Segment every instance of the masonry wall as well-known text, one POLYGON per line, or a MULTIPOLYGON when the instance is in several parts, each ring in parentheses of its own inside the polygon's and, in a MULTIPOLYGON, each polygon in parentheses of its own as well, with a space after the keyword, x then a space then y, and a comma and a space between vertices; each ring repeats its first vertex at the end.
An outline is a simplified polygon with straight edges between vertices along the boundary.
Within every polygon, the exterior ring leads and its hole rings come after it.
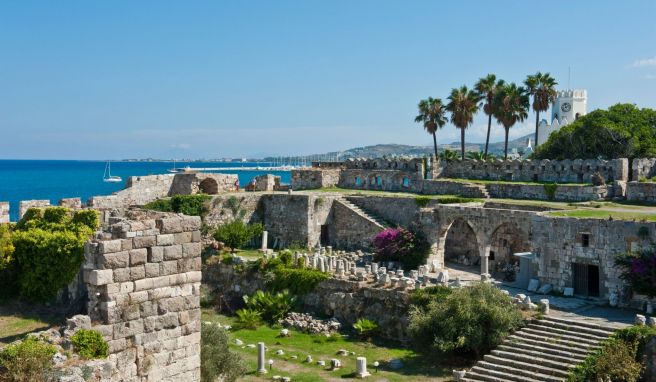
POLYGON ((577 202, 579 201, 602 200, 612 196, 613 186, 587 186, 562 184, 557 186, 552 197, 547 191, 547 186, 540 184, 523 184, 501 183, 494 183, 492 184, 487 184, 486 188, 490 196, 494 198, 524 199, 565 201, 577 202))
POLYGON ((291 170, 291 188, 295 190, 318 189, 328 187, 333 187, 338 184, 341 170, 338 168, 330 168, 326 169, 309 169, 291 170))
POLYGON ((20 202, 19 207, 19 219, 21 219, 27 210, 31 208, 37 208, 46 207, 50 206, 50 201, 48 200, 25 200, 20 202))
POLYGON ((334 236, 331 240, 331 244, 337 248, 344 249, 363 249, 370 248, 373 237, 384 228, 353 210, 337 200, 333 206, 333 212, 334 216, 333 220, 334 236))
POLYGON ((642 178, 646 178, 648 179, 656 176, 656 158, 637 158, 632 161, 631 166, 631 181, 638 181, 642 178))
POLYGON ((437 179, 432 180, 421 180, 419 193, 430 195, 455 195, 473 198, 484 198, 488 197, 485 185, 437 179))
POLYGON ((0 202, 0 224, 7 223, 11 222, 10 221, 10 206, 8 202, 0 202))
POLYGON ((200 218, 171 214, 130 212, 127 218, 112 218, 109 226, 88 243, 85 252, 84 275, 89 293, 88 311, 93 323, 93 329, 98 330, 108 342, 110 349, 110 360, 118 376, 115 380, 147 382, 153 381, 200 381, 200 295, 201 269, 200 218))
POLYGON ((626 199, 630 201, 653 203, 656 202, 656 183, 652 182, 641 182, 634 181, 626 183, 626 199))

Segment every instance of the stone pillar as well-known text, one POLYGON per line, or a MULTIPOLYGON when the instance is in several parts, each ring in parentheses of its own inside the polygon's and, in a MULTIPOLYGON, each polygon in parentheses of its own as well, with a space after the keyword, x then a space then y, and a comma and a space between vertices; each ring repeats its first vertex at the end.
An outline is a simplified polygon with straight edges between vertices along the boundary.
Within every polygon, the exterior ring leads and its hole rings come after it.
POLYGON ((264 252, 266 252, 268 248, 268 230, 267 232, 266 230, 262 232, 262 239, 261 250, 264 252))
POLYGON ((491 279, 491 275, 489 273, 489 261, 488 263, 489 257, 489 252, 490 246, 485 246, 482 253, 481 254, 481 281, 487 281, 491 279))
POLYGON ((365 357, 357 357, 356 360, 356 377, 359 378, 364 378, 371 375, 367 370, 367 361, 365 357))
POLYGON ((257 364, 258 370, 256 371, 260 374, 266 374, 267 372, 265 358, 265 345, 262 341, 257 344, 258 353, 257 364))

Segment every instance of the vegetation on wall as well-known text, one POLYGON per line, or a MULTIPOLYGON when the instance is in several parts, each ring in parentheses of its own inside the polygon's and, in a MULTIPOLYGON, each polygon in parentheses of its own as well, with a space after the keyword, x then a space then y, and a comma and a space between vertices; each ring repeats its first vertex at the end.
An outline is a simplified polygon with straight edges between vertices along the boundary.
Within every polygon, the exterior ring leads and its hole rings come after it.
POLYGON ((159 199, 146 204, 143 208, 156 211, 167 212, 173 212, 180 213, 191 216, 205 216, 208 211, 208 202, 211 198, 211 196, 202 194, 197 194, 195 195, 176 195, 168 199, 159 199))
POLYGON ((412 232, 403 228, 388 228, 375 235, 373 239, 374 255, 374 261, 378 262, 383 261, 397 261, 401 263, 405 269, 415 269, 420 265, 424 264, 429 255, 430 247, 426 240, 421 235, 412 232))
POLYGON ((70 338, 76 352, 83 358, 88 359, 105 359, 109 354, 109 348, 107 342, 105 341, 100 333, 94 330, 80 329, 70 338))
POLYGON ((588 356, 584 362, 574 368, 567 380, 571 382, 581 382, 603 380, 634 382, 639 380, 644 367, 642 363, 646 344, 652 337, 656 336, 656 328, 644 326, 635 326, 617 331, 596 351, 588 356))
POLYGON ((84 257, 84 244, 99 225, 97 212, 93 210, 83 210, 72 213, 69 209, 62 207, 50 207, 43 209, 29 209, 24 216, 16 225, 10 234, 5 226, 1 232, 3 247, 2 264, 0 271, 3 281, 1 282, 5 295, 19 295, 31 301, 46 301, 54 298, 59 290, 69 284, 78 273, 84 257), (11 237, 11 245, 6 241, 11 237), (13 246, 13 255, 9 254, 13 246))
POLYGON ((245 374, 247 370, 244 362, 240 356, 229 349, 228 342, 229 338, 225 330, 214 324, 210 323, 203 323, 201 330, 201 382, 213 382, 220 379, 225 382, 234 382, 239 377, 245 374))
POLYGON ((555 199, 555 195, 558 185, 557 183, 549 183, 543 185, 545 192, 547 196, 548 200, 553 200, 555 199))
MULTIPOLYGON (((521 313, 514 305, 511 298, 493 285, 486 283, 478 283, 470 287, 456 289, 441 298, 436 298, 429 302, 427 308, 414 307, 410 314, 409 333, 417 345, 423 348, 436 350, 440 352, 454 352, 470 354, 476 357, 487 352, 498 345, 504 338, 523 324, 521 313)), ((442 291, 436 290, 438 296, 442 291)))
POLYGON ((615 258, 615 263, 621 271, 620 277, 624 280, 628 282, 634 292, 646 295, 652 298, 656 298, 656 251, 652 249, 636 252, 632 252, 619 255, 615 258))
POLYGON ((548 140, 539 146, 534 153, 535 159, 595 159, 599 157, 608 159, 617 158, 650 158, 656 156, 656 136, 653 131, 656 127, 656 110, 645 108, 641 109, 631 104, 617 104, 606 110, 596 110, 564 126, 549 136, 548 140))
POLYGON ((49 380, 49 372, 52 368, 52 358, 57 351, 55 346, 40 340, 34 336, 28 336, 20 343, 8 345, 0 353, 0 380, 4 381, 19 382, 45 382, 49 380))

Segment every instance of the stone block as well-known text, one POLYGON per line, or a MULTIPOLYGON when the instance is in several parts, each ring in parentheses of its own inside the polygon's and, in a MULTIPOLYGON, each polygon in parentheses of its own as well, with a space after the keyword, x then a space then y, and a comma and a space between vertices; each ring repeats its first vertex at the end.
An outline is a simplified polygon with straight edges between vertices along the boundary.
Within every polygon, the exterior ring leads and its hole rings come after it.
POLYGON ((189 243, 192 242, 192 238, 193 236, 192 232, 181 232, 174 234, 174 236, 175 242, 179 244, 189 243))
POLYGON ((127 251, 118 251, 120 252, 109 253, 105 253, 97 257, 97 264, 100 269, 107 269, 124 268, 128 266, 129 262, 129 255, 127 251))
POLYGON ((130 280, 130 268, 120 268, 118 269, 114 269, 113 282, 118 283, 125 282, 130 280))
POLYGON ((172 234, 161 234, 156 236, 156 245, 159 246, 169 246, 175 244, 175 236, 172 234))
POLYGON ((147 256, 148 262, 155 263, 163 261, 163 247, 152 247, 147 249, 147 256))
POLYGON ((118 252, 122 251, 122 242, 119 238, 115 240, 109 240, 101 241, 98 246, 98 253, 101 254, 106 254, 111 253, 118 252))
POLYGON ((201 235, 200 231, 193 231, 192 234, 192 242, 200 242, 201 240, 201 235))
POLYGON ((197 216, 185 216, 181 222, 183 230, 187 232, 192 231, 196 231, 200 230, 202 223, 201 218, 197 216))
POLYGON ((129 251, 130 263, 131 266, 141 265, 146 263, 148 251, 144 248, 140 248, 142 249, 136 249, 129 251))
POLYGON ((154 263, 146 263, 145 266, 145 277, 151 278, 152 277, 158 277, 160 274, 160 264, 154 263))
POLYGON ((177 273, 178 273, 178 263, 175 259, 171 261, 164 261, 159 264, 160 270, 160 272, 159 270, 161 276, 170 275, 177 273))
POLYGON ((134 248, 138 249, 139 248, 146 248, 155 246, 157 241, 156 236, 152 235, 150 236, 139 236, 134 238, 133 241, 134 248))
POLYGON ((186 257, 196 257, 201 255, 202 249, 201 243, 184 243, 186 244, 182 244, 183 252, 183 256, 186 257))
POLYGON ((156 222, 156 226, 162 234, 178 233, 183 231, 182 226, 182 219, 177 217, 169 218, 158 219, 156 222))
POLYGON ((164 247, 164 260, 175 260, 179 259, 183 257, 183 246, 181 245, 171 245, 164 247))
POLYGON ((135 287, 134 290, 136 291, 140 291, 144 290, 153 289, 154 285, 154 281, 153 283, 154 278, 144 278, 146 279, 136 280, 134 283, 135 287))
POLYGON ((104 270, 94 270, 89 272, 88 283, 92 285, 104 285, 109 284, 113 282, 113 270, 109 269, 104 270))
POLYGON ((145 278, 145 267, 144 265, 140 265, 138 266, 130 267, 130 277, 131 281, 133 281, 145 278))
POLYGON ((567 287, 563 289, 563 295, 569 297, 574 296, 574 288, 568 287, 567 287))
POLYGON ((538 289, 540 285, 540 283, 538 279, 530 279, 529 282, 528 289, 527 287, 528 291, 533 292, 537 292, 538 289))

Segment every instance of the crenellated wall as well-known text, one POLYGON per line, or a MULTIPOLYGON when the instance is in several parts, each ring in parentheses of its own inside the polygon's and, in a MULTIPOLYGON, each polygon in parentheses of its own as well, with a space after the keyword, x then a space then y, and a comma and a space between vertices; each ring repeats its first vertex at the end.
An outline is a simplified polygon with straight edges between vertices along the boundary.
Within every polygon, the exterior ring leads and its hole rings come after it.
POLYGON ((10 221, 10 204, 7 202, 0 202, 0 224, 7 223, 11 222, 10 221))
POLYGON ((162 381, 200 381, 200 295, 201 269, 200 218, 180 215, 131 211, 126 218, 112 218, 109 225, 87 244, 85 252, 84 277, 89 294, 88 313, 92 320, 94 329, 100 332, 109 344, 110 359, 117 375, 114 380, 149 382, 162 381))

